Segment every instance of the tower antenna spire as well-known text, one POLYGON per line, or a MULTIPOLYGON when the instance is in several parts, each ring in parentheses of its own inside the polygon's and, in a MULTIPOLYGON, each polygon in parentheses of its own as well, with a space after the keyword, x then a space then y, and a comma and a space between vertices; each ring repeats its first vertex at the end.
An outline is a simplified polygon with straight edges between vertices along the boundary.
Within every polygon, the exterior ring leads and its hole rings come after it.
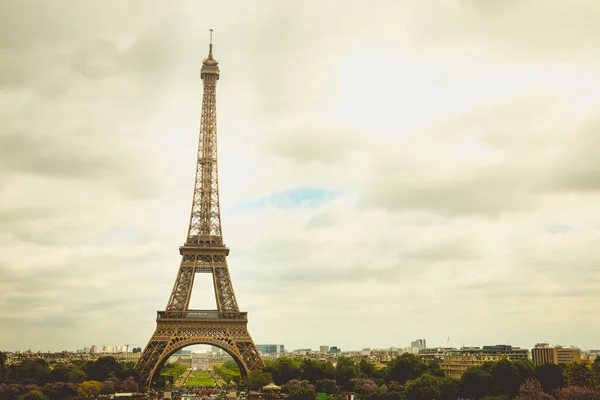
POLYGON ((212 49, 213 45, 212 41, 213 29, 210 29, 210 35, 209 52, 209 58, 212 58, 212 49))

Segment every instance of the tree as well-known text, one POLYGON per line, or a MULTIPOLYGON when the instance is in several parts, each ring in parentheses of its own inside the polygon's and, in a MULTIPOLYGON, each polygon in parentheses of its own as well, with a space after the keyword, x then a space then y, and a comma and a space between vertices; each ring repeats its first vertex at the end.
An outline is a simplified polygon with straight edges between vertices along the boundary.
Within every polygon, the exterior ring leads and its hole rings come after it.
POLYGON ((493 395, 495 388, 494 381, 491 374, 482 370, 482 368, 477 367, 473 367, 466 370, 461 377, 460 386, 460 391, 462 397, 479 399, 488 395, 493 395))
POLYGON ((48 399, 41 391, 37 390, 33 390, 19 397, 19 400, 48 400, 48 399))
POLYGON ((528 380, 522 384, 519 388, 518 393, 515 400, 552 400, 553 397, 547 393, 544 392, 540 384, 535 380, 528 380))
POLYGON ((392 380, 397 381, 403 384, 409 380, 415 379, 424 373, 427 368, 426 364, 414 354, 406 353, 392 359, 387 365, 385 370, 387 382, 392 380))
POLYGON ((122 370, 122 366, 114 357, 110 356, 105 356, 97 359, 96 361, 89 364, 86 371, 88 380, 95 380, 101 382, 106 380, 111 377, 117 376, 122 370))
POLYGON ((77 390, 78 395, 82 397, 87 399, 92 398, 98 395, 102 388, 102 383, 98 381, 91 380, 89 381, 85 381, 80 384, 77 390))
POLYGON ((520 382, 516 366, 511 361, 504 359, 493 363, 490 367, 490 371, 495 387, 494 394, 500 395, 503 394, 507 394, 512 398, 516 395, 522 382, 520 382))
POLYGON ((321 392, 329 394, 338 394, 339 392, 339 386, 338 386, 336 381, 332 379, 322 379, 324 380, 317 381, 316 384, 316 391, 321 392))
POLYGON ((282 388, 284 392, 288 394, 289 400, 315 400, 316 394, 315 387, 305 380, 292 380, 285 384, 282 388))
POLYGON ((263 372, 262 370, 252 370, 246 378, 246 382, 249 389, 254 390, 258 390, 263 387, 273 382, 273 379, 271 374, 267 372, 263 372))
POLYGON ((301 369, 301 376, 303 380, 307 380, 312 383, 325 379, 330 379, 335 377, 335 369, 332 364, 328 361, 324 361, 308 359, 302 360, 301 369))
POLYGON ((360 375, 365 378, 374 379, 380 378, 381 376, 380 370, 376 368, 376 366, 365 358, 363 358, 359 363, 358 368, 359 366, 360 375))
POLYGON ((105 380, 102 384, 100 392, 102 394, 111 394, 115 393, 117 389, 116 388, 115 382, 112 380, 105 380))
POLYGON ((594 390, 589 388, 576 386, 572 386, 563 388, 556 390, 555 394, 558 400, 596 400, 600 399, 600 392, 594 390))
POLYGON ((52 400, 61 400, 71 398, 77 396, 77 385, 73 383, 57 382, 50 382, 45 384, 42 390, 47 397, 52 400))
POLYGON ((425 400, 440 399, 442 396, 441 380, 439 377, 435 377, 427 373, 426 373, 415 379, 408 381, 405 390, 406 400, 425 400))
POLYGON ((134 379, 133 377, 129 377, 122 381, 121 387, 124 392, 133 393, 134 393, 138 392, 139 388, 138 384, 134 379))
POLYGON ((336 380, 340 386, 347 390, 351 390, 352 386, 350 382, 351 379, 357 377, 359 373, 358 367, 352 359, 345 357, 339 357, 337 361, 336 367, 336 380))
POLYGON ((540 365, 536 366, 534 370, 534 375, 544 391, 547 393, 550 393, 556 389, 564 386, 564 378, 563 373, 561 369, 558 365, 550 363, 540 365))
POLYGON ((563 371, 567 385, 568 386, 577 386, 581 387, 594 388, 595 384, 594 373, 588 364, 581 362, 573 362, 566 365, 566 367, 563 371))
POLYGON ((0 352, 0 382, 4 382, 8 379, 7 372, 6 363, 8 358, 7 354, 3 352, 0 352))
POLYGON ((366 395, 374 393, 378 388, 377 384, 372 380, 365 378, 354 378, 349 380, 352 386, 351 390, 360 394, 366 395))
POLYGON ((455 400, 459 397, 460 389, 460 380, 455 378, 447 377, 440 379, 442 394, 442 400, 455 400))

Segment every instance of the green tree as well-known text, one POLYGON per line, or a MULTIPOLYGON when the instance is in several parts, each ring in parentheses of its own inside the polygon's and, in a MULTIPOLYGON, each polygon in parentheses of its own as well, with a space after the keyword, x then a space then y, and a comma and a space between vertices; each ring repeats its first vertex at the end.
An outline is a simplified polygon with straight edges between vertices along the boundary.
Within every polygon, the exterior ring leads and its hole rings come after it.
POLYGON ((415 379, 423 374, 427 368, 426 364, 414 354, 405 353, 394 358, 387 364, 385 373, 387 381, 397 381, 403 384, 409 380, 415 379))
POLYGON ((312 383, 325 379, 330 379, 335 377, 335 369, 332 364, 328 361, 314 360, 310 359, 306 359, 302 361, 300 369, 301 369, 301 377, 303 380, 307 380, 312 383))
POLYGON ((258 390, 263 387, 273 382, 273 379, 271 374, 267 372, 260 370, 252 370, 246 378, 246 383, 249 389, 254 390, 258 390))
POLYGON ((376 379, 381 378, 381 373, 379 369, 371 362, 364 358, 359 362, 358 366, 360 374, 363 378, 376 379))
POLYGON ((455 378, 449 377, 441 378, 440 384, 441 382, 442 398, 444 400, 455 400, 459 397, 460 389, 460 380, 455 378))
POLYGON ((305 380, 297 380, 295 379, 290 381, 282 387, 283 391, 288 394, 289 400, 315 400, 316 394, 315 387, 305 380))
POLYGON ((493 379, 495 388, 493 394, 498 395, 506 394, 513 398, 517 393, 521 384, 516 366, 512 362, 507 359, 504 359, 493 363, 489 366, 489 370, 493 379))
POLYGON ((324 380, 317 381, 316 384, 316 390, 321 393, 334 394, 338 394, 340 389, 336 381, 332 379, 322 379, 324 380))
POLYGON ((427 373, 425 373, 417 378, 406 383, 405 394, 407 400, 426 400, 441 399, 442 395, 442 391, 441 378, 433 376, 427 373))
POLYGON ((469 398, 479 399, 488 395, 493 395, 495 390, 495 385, 491 374, 478 367, 473 367, 466 370, 461 377, 460 392, 462 397, 469 398))
POLYGON ((550 363, 540 365, 536 366, 534 370, 534 375, 544 391, 547 393, 550 393, 555 390, 564 386, 564 378, 563 373, 561 369, 558 365, 550 363))
POLYGON ((121 364, 112 356, 106 356, 98 358, 95 362, 88 364, 86 372, 88 380, 95 380, 101 382, 105 381, 109 378, 114 377, 121 373, 123 368, 121 364))
POLYGON ((270 371, 274 380, 276 384, 281 385, 293 380, 301 378, 302 373, 301 368, 302 360, 294 359, 283 357, 276 360, 273 365, 275 371, 270 371))
POLYGON ((89 381, 85 381, 80 384, 77 390, 78 395, 83 398, 88 399, 92 398, 96 396, 100 393, 102 387, 102 383, 98 381, 91 380, 89 381))
POLYGON ((568 364, 567 364, 563 372, 565 376, 565 380, 568 386, 574 386, 590 388, 594 388, 595 384, 594 373, 590 365, 582 362, 573 362, 568 364))
POLYGON ((19 400, 48 400, 48 399, 41 391, 37 390, 33 390, 19 397, 19 400))
POLYGON ((358 367, 352 359, 345 357, 339 357, 337 361, 336 367, 336 380, 340 386, 341 386, 346 390, 352 390, 352 385, 350 380, 358 376, 359 375, 359 371, 358 367))
POLYGON ((0 383, 2 382, 6 382, 8 378, 7 374, 8 370, 6 366, 6 364, 8 357, 6 353, 2 352, 0 352, 0 383))

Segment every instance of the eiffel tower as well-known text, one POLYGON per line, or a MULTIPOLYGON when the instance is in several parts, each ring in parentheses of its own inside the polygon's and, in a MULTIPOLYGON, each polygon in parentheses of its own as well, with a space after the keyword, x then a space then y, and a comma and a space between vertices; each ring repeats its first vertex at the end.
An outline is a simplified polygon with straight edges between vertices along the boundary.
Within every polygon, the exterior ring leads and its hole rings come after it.
POLYGON ((140 380, 150 388, 157 380, 163 365, 174 352, 189 345, 206 344, 221 348, 235 360, 243 377, 251 370, 264 366, 263 362, 247 329, 247 313, 239 311, 226 260, 230 249, 223 244, 221 225, 218 183, 216 115, 216 84, 220 74, 217 61, 212 56, 212 29, 211 28, 208 58, 204 59, 200 74, 203 81, 203 96, 195 184, 189 227, 186 242, 179 250, 182 257, 178 273, 165 311, 157 311, 157 327, 136 366, 140 373, 140 380), (195 275, 199 273, 212 273, 217 310, 191 310, 189 304, 195 275))

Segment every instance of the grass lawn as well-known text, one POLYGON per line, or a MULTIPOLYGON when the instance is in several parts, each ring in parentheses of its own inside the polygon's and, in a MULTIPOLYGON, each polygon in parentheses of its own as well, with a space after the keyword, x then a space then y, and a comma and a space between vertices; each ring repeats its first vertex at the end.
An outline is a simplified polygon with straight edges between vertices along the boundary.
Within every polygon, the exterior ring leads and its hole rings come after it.
POLYGON ((212 387, 215 386, 215 382, 211 377, 208 371, 193 371, 190 375, 186 382, 186 386, 208 386, 212 387))

